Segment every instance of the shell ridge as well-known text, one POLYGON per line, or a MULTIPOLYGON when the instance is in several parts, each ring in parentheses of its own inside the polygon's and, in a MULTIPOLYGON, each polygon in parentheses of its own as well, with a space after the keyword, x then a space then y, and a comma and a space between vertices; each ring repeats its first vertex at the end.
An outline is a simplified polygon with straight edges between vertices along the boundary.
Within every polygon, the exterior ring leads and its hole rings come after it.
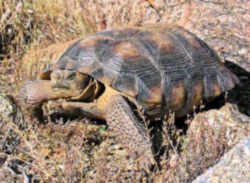
POLYGON ((183 59, 185 59, 185 56, 187 57, 189 62, 184 61, 184 65, 183 70, 185 73, 187 78, 185 79, 188 79, 191 84, 192 76, 192 72, 187 72, 195 68, 197 68, 198 71, 200 68, 197 62, 196 63, 193 57, 192 57, 187 49, 182 43, 180 39, 178 37, 173 31, 169 31, 169 34, 172 39, 178 43, 178 46, 175 48, 178 48, 180 50, 179 48, 181 48, 182 51, 179 51, 184 53, 184 55, 185 55, 183 59), (195 63, 194 67, 192 64, 194 64, 195 63))
POLYGON ((221 72, 217 72, 217 82, 218 82, 220 87, 222 91, 225 91, 226 90, 225 85, 225 81, 223 75, 222 76, 221 72))
MULTIPOLYGON (((162 68, 161 64, 159 60, 160 60, 160 55, 159 46, 156 47, 158 48, 154 51, 157 53, 153 54, 152 49, 150 52, 150 46, 146 43, 148 42, 141 40, 143 39, 133 39, 135 40, 131 40, 131 43, 137 47, 142 54, 146 54, 146 55, 149 59, 149 60, 154 68, 158 71, 161 78, 161 80, 162 82, 164 78, 168 76, 164 73, 164 72, 162 68)), ((163 92, 163 87, 162 89, 162 94, 163 92)))
POLYGON ((96 60, 99 64, 102 69, 103 73, 103 76, 107 77, 109 80, 111 87, 117 78, 117 76, 121 70, 122 64, 124 62, 123 59, 113 54, 112 49, 116 44, 119 44, 120 40, 115 40, 111 38, 111 39, 100 39, 95 47, 95 51, 94 51, 97 58, 96 60))
MULTIPOLYGON (((159 45, 158 47, 156 43, 157 48, 151 48, 153 47, 149 45, 146 40, 142 39, 143 38, 138 39, 134 38, 134 39, 129 40, 131 44, 132 44, 137 47, 137 48, 141 54, 146 56, 150 62, 153 67, 154 67, 156 71, 158 71, 160 78, 161 82, 163 80, 164 74, 163 70, 161 68, 158 59, 159 61, 159 45)), ((149 90, 151 95, 152 95, 152 91, 150 90, 149 90)), ((163 90, 162 88, 162 92, 163 94, 163 90)), ((138 88, 140 88, 139 86, 138 88)))
POLYGON ((180 39, 179 37, 178 39, 178 37, 174 32, 170 31, 169 33, 171 38, 173 39, 177 42, 180 48, 182 48, 183 52, 184 52, 191 62, 192 63, 194 63, 195 62, 192 56, 191 54, 190 56, 190 51, 187 50, 187 49, 183 44, 180 39))
POLYGON ((69 57, 68 55, 72 55, 72 53, 70 52, 74 51, 74 50, 77 46, 83 39, 80 39, 75 42, 70 46, 68 47, 70 48, 66 49, 66 51, 61 55, 56 63, 56 65, 60 65, 61 63, 61 59, 62 61, 64 57, 68 56, 69 57))
MULTIPOLYGON (((211 59, 211 50, 206 44, 206 54, 200 54, 198 58, 201 62, 197 62, 194 57, 190 54, 193 51, 189 51, 185 46, 180 39, 174 32, 170 31, 170 36, 177 42, 179 46, 178 48, 182 48, 183 52, 184 52, 191 62, 185 62, 186 66, 183 70, 186 74, 187 79, 186 77, 184 80, 185 90, 185 103, 182 111, 184 112, 190 108, 189 104, 191 104, 193 99, 194 94, 192 90, 192 87, 194 83, 193 79, 194 80, 199 79, 196 73, 203 73, 205 74, 200 77, 203 78, 204 94, 205 98, 206 98, 210 97, 212 93, 210 85, 212 83, 208 83, 210 82, 209 76, 206 70, 202 69, 204 68, 211 67, 209 68, 214 67, 215 62, 207 63, 206 60, 208 60, 208 59, 201 59, 200 56, 205 56, 211 59), (190 65, 192 64, 190 63, 194 64, 196 65, 190 65), (202 62, 204 60, 203 64, 202 62), (203 70, 202 72, 200 71, 203 70)), ((199 38, 199 43, 203 49, 203 44, 200 44, 202 42, 199 38)), ((212 61, 216 60, 217 59, 212 59, 212 61)), ((185 38, 184 41, 186 41, 185 38)), ((187 44, 189 44, 188 41, 187 44)))
POLYGON ((137 90, 138 92, 136 96, 135 96, 138 101, 143 102, 142 98, 143 99, 151 95, 151 90, 147 87, 149 86, 146 86, 143 80, 138 76, 136 78, 136 83, 138 87, 137 86, 137 90))
POLYGON ((161 108, 161 117, 163 120, 164 115, 169 112, 169 105, 171 100, 170 98, 171 96, 169 95, 171 90, 172 90, 172 85, 171 87, 172 83, 170 77, 166 74, 164 72, 161 82, 162 94, 161 101, 162 99, 161 108))
MULTIPOLYGON (((154 66, 156 70, 160 71, 160 69, 159 65, 155 64, 158 63, 154 61, 154 54, 153 55, 152 51, 153 50, 149 51, 151 49, 150 46, 148 46, 145 40, 144 42, 142 39, 131 39, 130 42, 132 44, 138 48, 139 52, 143 55, 144 55, 148 58, 152 65, 153 66, 154 66), (147 46, 147 48, 145 48, 145 46, 146 44, 147 46), (144 43, 141 42, 143 41, 144 43)), ((156 55, 158 54, 155 54, 155 56, 156 55)), ((156 56, 155 57, 157 58, 156 56)))
POLYGON ((210 96, 211 96, 212 92, 210 87, 209 86, 210 82, 209 84, 210 80, 209 82, 209 75, 205 75, 203 81, 204 88, 204 92, 203 97, 204 95, 207 100, 210 96))

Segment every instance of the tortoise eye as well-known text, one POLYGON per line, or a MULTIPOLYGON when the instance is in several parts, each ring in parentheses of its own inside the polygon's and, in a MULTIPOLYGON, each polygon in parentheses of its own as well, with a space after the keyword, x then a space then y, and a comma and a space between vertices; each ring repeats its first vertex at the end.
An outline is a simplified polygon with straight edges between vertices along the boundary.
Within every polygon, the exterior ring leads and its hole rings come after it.
POLYGON ((68 80, 72 80, 75 79, 76 75, 76 73, 72 72, 74 73, 69 74, 67 78, 68 80))

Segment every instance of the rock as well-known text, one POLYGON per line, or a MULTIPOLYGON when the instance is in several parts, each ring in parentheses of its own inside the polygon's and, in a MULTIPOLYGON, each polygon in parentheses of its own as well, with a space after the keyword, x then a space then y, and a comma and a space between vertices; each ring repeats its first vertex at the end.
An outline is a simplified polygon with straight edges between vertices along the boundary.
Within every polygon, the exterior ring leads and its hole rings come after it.
MULTIPOLYGON (((167 168, 162 171, 162 177, 159 182, 170 183, 174 182, 178 183, 191 182, 204 173, 209 168, 215 165, 220 161, 224 154, 230 151, 237 144, 243 139, 249 135, 250 129, 250 118, 247 116, 239 112, 237 108, 234 104, 227 103, 218 109, 213 108, 209 110, 201 111, 197 114, 195 114, 193 119, 189 122, 190 124, 187 131, 182 148, 182 152, 177 157, 173 166, 170 167, 170 163, 167 161, 165 166, 171 168, 167 168)), ((223 181, 223 178, 219 179, 223 181)), ((224 175, 220 175, 221 177, 224 175)))
POLYGON ((13 101, 13 100, 10 99, 12 98, 7 95, 3 93, 0 93, 0 117, 1 121, 9 119, 13 117, 14 115, 15 117, 16 111, 16 106, 13 101))
POLYGON ((20 107, 16 102, 13 97, 4 93, 0 93, 0 123, 6 122, 6 123, 10 122, 14 122, 18 127, 19 129, 23 129, 27 127, 26 121, 25 121, 23 112, 20 107))
POLYGON ((230 183, 249 183, 250 181, 250 135, 243 139, 227 153, 225 154, 217 164, 210 168, 203 174, 194 180, 193 183, 213 183, 217 182, 230 183))

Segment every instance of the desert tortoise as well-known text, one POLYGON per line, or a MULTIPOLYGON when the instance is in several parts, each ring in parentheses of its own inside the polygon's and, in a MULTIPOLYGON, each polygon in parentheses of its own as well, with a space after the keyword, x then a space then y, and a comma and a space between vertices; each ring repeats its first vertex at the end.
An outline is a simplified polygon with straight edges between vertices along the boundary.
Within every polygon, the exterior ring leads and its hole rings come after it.
POLYGON ((171 25, 153 25, 144 27, 135 27, 121 28, 99 32, 86 38, 78 40, 67 49, 58 60, 50 72, 46 72, 48 76, 40 80, 26 82, 20 91, 20 94, 28 104, 39 104, 46 100, 62 98, 68 99, 60 104, 63 108, 78 107, 88 115, 106 120, 109 126, 115 133, 123 144, 138 155, 145 155, 146 159, 152 160, 151 143, 144 126, 141 122, 140 115, 136 115, 134 109, 138 108, 143 109, 144 113, 150 116, 158 116, 165 112, 174 111, 177 117, 185 115, 192 110, 194 106, 199 104, 202 99, 210 99, 220 95, 220 94, 233 88, 239 81, 237 77, 226 68, 220 61, 217 55, 207 44, 190 32, 179 26, 171 25))

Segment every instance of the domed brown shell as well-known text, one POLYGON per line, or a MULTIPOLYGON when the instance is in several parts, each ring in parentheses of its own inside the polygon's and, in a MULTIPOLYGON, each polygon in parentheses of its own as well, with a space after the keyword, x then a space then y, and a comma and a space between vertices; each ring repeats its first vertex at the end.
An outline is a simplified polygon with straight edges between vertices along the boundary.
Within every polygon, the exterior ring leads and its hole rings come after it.
POLYGON ((183 115, 195 105, 199 103, 202 99, 212 98, 219 95, 223 92, 232 89, 238 81, 237 77, 224 67, 217 55, 206 43, 182 27, 176 26, 157 25, 140 28, 136 27, 115 29, 107 31, 103 31, 76 42, 64 53, 55 66, 56 69, 65 69, 78 71, 89 75, 106 85, 108 85, 128 96, 133 97, 141 104, 152 107, 163 103, 172 110, 177 112, 177 115, 183 115))

